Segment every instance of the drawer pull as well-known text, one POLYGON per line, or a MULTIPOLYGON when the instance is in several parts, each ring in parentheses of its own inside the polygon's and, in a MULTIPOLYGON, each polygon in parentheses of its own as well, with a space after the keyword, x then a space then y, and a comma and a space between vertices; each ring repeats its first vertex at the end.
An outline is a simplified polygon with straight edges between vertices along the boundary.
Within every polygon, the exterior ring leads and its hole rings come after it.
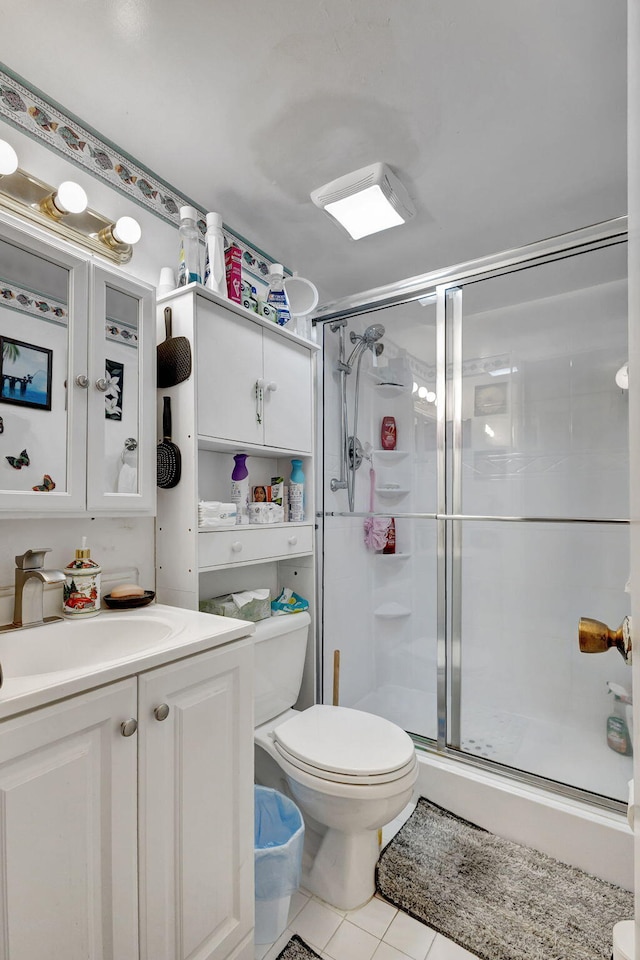
POLYGON ((277 390, 277 383, 274 381, 270 381, 267 385, 266 387, 267 391, 274 392, 277 390))
POLYGON ((297 544, 298 540, 297 536, 292 536, 288 538, 288 543, 290 546, 294 546, 297 544))
POLYGON ((76 375, 75 381, 76 385, 82 388, 88 388, 89 380, 87 376, 83 374, 76 375))
POLYGON ((236 553, 240 553, 242 551, 243 547, 242 543, 238 541, 234 541, 231 546, 232 552, 236 553))
POLYGON ((162 703, 155 707, 154 712, 155 719, 159 721, 164 721, 168 716, 170 712, 169 704, 162 703))
POLYGON ((121 723, 121 730, 122 736, 126 737, 130 737, 136 732, 137 728, 137 722, 135 718, 131 718, 121 723))

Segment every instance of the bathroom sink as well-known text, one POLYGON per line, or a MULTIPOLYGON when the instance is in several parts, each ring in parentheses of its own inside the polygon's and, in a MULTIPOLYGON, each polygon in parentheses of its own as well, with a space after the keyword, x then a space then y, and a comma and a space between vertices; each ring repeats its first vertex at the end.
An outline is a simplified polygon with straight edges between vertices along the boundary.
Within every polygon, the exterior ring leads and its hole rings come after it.
POLYGON ((44 674, 61 673, 76 673, 134 657, 161 644, 176 633, 176 625, 157 617, 138 616, 106 615, 80 622, 60 621, 0 634, 0 662, 5 679, 31 677, 44 674))

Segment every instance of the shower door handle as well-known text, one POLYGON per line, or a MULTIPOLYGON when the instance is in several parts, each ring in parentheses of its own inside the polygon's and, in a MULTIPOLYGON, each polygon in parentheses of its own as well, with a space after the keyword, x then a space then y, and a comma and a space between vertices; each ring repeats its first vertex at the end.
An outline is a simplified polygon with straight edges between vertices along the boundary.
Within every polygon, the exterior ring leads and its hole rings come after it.
POLYGON ((578 635, 580 651, 584 653, 596 653, 605 652, 612 647, 617 648, 629 666, 632 662, 632 651, 631 618, 626 616, 617 630, 612 630, 604 622, 590 618, 581 618, 579 622, 578 635))

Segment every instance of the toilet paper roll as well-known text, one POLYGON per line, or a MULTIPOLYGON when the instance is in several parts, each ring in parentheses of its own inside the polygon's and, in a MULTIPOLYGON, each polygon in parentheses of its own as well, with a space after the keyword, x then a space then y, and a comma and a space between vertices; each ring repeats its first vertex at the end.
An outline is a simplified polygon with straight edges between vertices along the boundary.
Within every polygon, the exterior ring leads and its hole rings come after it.
POLYGON ((628 795, 627 818, 628 824, 633 832, 634 826, 634 783, 633 779, 628 782, 628 795))

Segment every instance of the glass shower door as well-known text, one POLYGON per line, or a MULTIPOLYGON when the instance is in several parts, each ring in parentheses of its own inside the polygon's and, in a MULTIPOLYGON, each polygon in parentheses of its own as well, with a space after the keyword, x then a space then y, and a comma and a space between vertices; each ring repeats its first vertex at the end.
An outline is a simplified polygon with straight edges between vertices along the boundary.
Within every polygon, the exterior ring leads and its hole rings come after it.
POLYGON ((450 665, 449 744, 463 752, 623 801, 631 773, 631 757, 611 748, 611 716, 621 715, 631 735, 630 706, 615 698, 610 687, 631 689, 630 670, 616 651, 592 657, 579 653, 576 627, 581 616, 597 617, 616 629, 630 608, 625 586, 629 575, 628 395, 615 378, 627 360, 626 244, 622 243, 460 286, 460 316, 452 331, 453 364, 449 372, 455 416, 452 447, 446 455, 452 495, 452 521, 450 665))

